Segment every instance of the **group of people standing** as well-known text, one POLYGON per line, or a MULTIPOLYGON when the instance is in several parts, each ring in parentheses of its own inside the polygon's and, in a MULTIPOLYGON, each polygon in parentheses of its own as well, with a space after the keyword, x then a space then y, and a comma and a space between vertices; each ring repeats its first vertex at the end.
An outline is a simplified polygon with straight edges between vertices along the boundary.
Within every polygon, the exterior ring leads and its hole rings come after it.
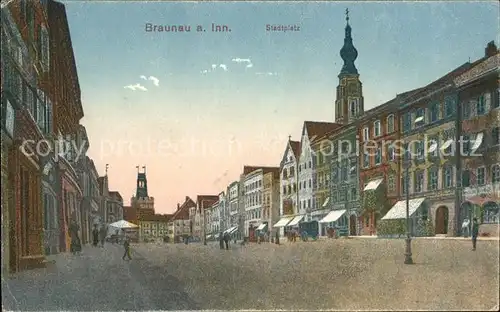
POLYGON ((231 239, 231 237, 229 233, 225 233, 221 232, 220 231, 219 238, 220 249, 224 249, 224 244, 227 251, 229 248, 229 242, 231 239))
POLYGON ((105 225, 102 225, 99 229, 99 227, 96 223, 92 232, 92 238, 93 238, 92 242, 94 247, 98 247, 99 244, 99 242, 101 247, 104 247, 104 244, 106 239, 107 233, 107 229, 105 225))

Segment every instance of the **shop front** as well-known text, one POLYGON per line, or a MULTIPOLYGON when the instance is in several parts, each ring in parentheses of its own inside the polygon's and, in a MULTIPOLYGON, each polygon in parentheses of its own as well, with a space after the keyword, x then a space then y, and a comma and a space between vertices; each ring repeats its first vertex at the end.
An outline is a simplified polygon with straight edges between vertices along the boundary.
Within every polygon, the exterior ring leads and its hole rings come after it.
POLYGON ((78 184, 77 175, 71 164, 63 157, 59 156, 58 165, 61 189, 58 203, 59 209, 60 241, 59 241, 61 252, 66 252, 70 250, 71 239, 69 229, 72 221, 76 222, 79 228, 79 234, 81 238, 82 226, 80 208, 80 203, 82 196, 82 192, 78 184))
POLYGON ((10 216, 15 216, 15 210, 13 211, 14 204, 12 199, 14 194, 13 186, 9 181, 10 164, 8 160, 9 156, 9 151, 12 147, 13 142, 15 114, 14 110, 10 102, 5 99, 2 99, 2 116, 1 139, 1 214, 2 225, 1 232, 1 256, 2 274, 9 272, 10 266, 10 234, 11 220, 10 216))
POLYGON ((42 183, 42 198, 44 217, 44 249, 45 255, 57 254, 59 251, 59 237, 60 233, 58 212, 57 205, 57 195, 56 191, 60 188, 57 184, 58 180, 56 176, 57 173, 56 166, 52 153, 47 156, 41 158, 42 170, 42 177, 41 175, 42 183))
POLYGON ((346 215, 346 209, 340 209, 331 211, 322 219, 318 222, 324 227, 327 234, 330 237, 349 236, 348 227, 348 219, 346 215))
MULTIPOLYGON (((500 184, 498 183, 481 186, 464 188, 464 201, 461 205, 460 210, 460 224, 463 224, 466 219, 470 221, 475 218, 477 219, 480 225, 480 235, 489 236, 499 236, 500 206, 500 184)), ((469 225, 473 224, 469 221, 469 225)))

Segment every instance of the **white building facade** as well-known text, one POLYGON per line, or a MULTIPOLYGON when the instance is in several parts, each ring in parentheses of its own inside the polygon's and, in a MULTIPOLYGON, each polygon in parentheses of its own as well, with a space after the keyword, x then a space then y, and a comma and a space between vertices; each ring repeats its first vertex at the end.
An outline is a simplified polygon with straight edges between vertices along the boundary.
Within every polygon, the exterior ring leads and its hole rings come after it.
POLYGON ((251 224, 255 227, 261 224, 262 212, 262 206, 263 198, 262 200, 263 182, 263 173, 262 169, 257 169, 245 175, 244 181, 243 183, 245 195, 244 208, 245 217, 244 226, 244 232, 245 236, 249 236, 249 228, 251 224))
POLYGON ((304 127, 300 147, 301 145, 301 150, 298 165, 298 214, 306 216, 307 212, 311 211, 312 208, 316 206, 316 200, 314 194, 313 181, 315 162, 315 157, 313 157, 313 152, 311 147, 310 140, 307 129, 307 127, 304 127))
MULTIPOLYGON (((279 200, 279 218, 292 218, 299 212, 298 205, 299 200, 298 185, 298 161, 300 150, 300 142, 296 141, 291 141, 289 138, 280 166, 280 177, 279 200)), ((279 226, 280 236, 284 236, 284 226, 279 226)))

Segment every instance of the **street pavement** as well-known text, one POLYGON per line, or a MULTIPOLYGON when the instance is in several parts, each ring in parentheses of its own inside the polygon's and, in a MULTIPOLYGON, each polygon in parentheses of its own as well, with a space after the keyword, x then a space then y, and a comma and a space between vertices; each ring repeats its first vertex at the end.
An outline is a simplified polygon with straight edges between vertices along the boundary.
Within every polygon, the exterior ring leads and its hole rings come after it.
POLYGON ((107 244, 104 248, 84 247, 81 255, 61 254, 51 258, 55 263, 49 264, 47 268, 22 272, 10 278, 2 277, 2 310, 41 311, 106 311, 129 310, 133 311, 148 310, 195 310, 199 307, 183 290, 183 285, 169 273, 167 268, 160 268, 136 252, 132 252, 132 261, 122 261, 123 247, 117 245, 107 244))
POLYGON ((55 265, 47 269, 25 272, 2 282, 2 299, 6 310, 243 310, 298 309, 387 310, 489 310, 498 309, 498 286, 499 280, 498 261, 499 241, 479 241, 477 251, 471 251, 471 241, 434 239, 413 240, 412 244, 414 265, 404 265, 404 239, 337 239, 312 242, 285 243, 279 246, 272 244, 231 245, 231 250, 220 250, 217 242, 210 242, 205 246, 199 243, 185 244, 136 244, 132 246, 134 260, 122 261, 122 247, 109 245, 105 249, 85 248, 81 256, 58 255, 55 265))

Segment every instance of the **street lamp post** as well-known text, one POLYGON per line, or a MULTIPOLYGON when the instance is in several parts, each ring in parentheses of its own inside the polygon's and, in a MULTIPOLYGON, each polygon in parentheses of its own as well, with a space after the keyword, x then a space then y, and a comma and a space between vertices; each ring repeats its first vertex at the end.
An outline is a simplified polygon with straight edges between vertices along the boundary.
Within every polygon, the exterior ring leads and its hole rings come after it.
POLYGON ((410 201, 409 190, 409 168, 411 163, 410 158, 410 152, 407 147, 406 154, 406 158, 404 162, 405 168, 405 177, 406 199, 406 236, 405 243, 406 247, 405 252, 405 257, 404 264, 413 264, 412 254, 411 249, 411 235, 410 230, 411 222, 409 212, 410 201))
POLYGON ((206 245, 207 245, 206 236, 206 216, 204 202, 206 201, 202 200, 201 202, 201 206, 203 218, 202 232, 203 238, 203 244, 206 245))

